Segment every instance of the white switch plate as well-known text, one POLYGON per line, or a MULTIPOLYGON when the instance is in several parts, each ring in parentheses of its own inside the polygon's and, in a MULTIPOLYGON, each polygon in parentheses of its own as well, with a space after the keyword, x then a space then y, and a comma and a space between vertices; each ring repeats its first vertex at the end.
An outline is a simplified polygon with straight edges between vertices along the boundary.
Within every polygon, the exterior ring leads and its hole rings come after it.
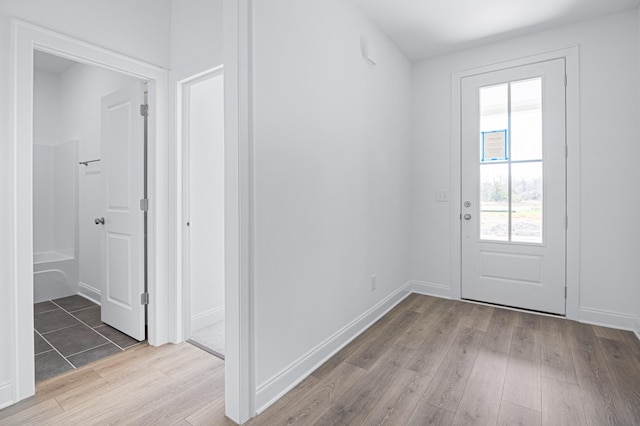
POLYGON ((449 191, 447 190, 436 190, 436 202, 449 202, 449 191))

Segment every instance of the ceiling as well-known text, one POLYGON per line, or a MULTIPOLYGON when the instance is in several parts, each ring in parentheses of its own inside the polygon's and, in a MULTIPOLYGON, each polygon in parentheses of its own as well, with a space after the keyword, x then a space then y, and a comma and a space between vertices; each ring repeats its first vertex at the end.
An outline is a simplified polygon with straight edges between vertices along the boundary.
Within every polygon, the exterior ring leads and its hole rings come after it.
POLYGON ((635 8, 640 4, 640 0, 353 0, 368 17, 413 61, 529 33, 635 8))

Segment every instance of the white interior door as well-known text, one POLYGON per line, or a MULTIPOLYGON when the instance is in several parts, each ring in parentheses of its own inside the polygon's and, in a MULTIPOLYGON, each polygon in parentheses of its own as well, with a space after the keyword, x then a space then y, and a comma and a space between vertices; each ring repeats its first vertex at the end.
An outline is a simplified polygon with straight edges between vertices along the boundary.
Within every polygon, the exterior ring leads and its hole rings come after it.
POLYGON ((464 78, 462 84, 462 294, 463 298, 558 314, 565 314, 566 171, 565 102, 565 59, 558 59, 464 78))
POLYGON ((105 203, 104 208, 104 226, 101 304, 102 321, 138 340, 145 340, 145 306, 141 302, 141 296, 144 292, 144 213, 141 209, 141 200, 144 195, 144 118, 140 113, 140 107, 144 102, 143 83, 136 83, 130 87, 102 97, 101 114, 102 184, 105 203))
POLYGON ((185 280, 189 290, 188 304, 187 336, 192 337, 197 330, 225 320, 225 275, 224 236, 225 232, 224 207, 224 72, 220 69, 185 84, 183 103, 184 112, 183 121, 183 139, 185 143, 185 217, 188 224, 185 229, 186 242, 185 247, 185 280))

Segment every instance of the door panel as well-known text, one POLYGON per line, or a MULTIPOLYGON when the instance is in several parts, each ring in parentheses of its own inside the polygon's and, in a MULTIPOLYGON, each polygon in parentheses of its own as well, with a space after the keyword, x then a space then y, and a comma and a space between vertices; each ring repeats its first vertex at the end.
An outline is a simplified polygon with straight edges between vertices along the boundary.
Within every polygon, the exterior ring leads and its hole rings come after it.
POLYGON ((565 314, 566 167, 565 140, 565 69, 564 58, 464 78, 462 82, 462 203, 461 221, 462 233, 462 298, 560 314, 565 314))
POLYGON ((138 340, 145 340, 145 307, 141 303, 141 295, 144 291, 144 215, 139 206, 144 193, 143 140, 144 119, 140 114, 140 105, 144 103, 142 83, 136 83, 130 87, 103 97, 101 108, 102 185, 105 202, 104 211, 104 228, 102 280, 102 321, 138 340))

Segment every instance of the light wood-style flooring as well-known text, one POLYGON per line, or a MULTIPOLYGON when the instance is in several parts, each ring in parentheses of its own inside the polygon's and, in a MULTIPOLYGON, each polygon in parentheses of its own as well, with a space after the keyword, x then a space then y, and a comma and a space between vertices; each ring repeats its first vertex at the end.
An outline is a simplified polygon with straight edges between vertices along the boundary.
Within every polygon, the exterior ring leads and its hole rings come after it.
MULTIPOLYGON (((248 425, 447 425, 451 424, 522 425, 640 425, 640 342, 632 333, 482 305, 415 295, 411 295, 262 414, 250 421, 248 425)), ((0 412, 0 424, 74 425, 78 424, 221 425, 233 424, 224 417, 223 361, 186 344, 156 348, 144 346, 38 384, 37 395, 0 412)))
POLYGON ((74 426, 79 425, 236 425, 224 416, 224 361, 188 343, 153 347, 145 344, 37 384, 35 396, 0 411, 0 425, 39 425, 74 426))

